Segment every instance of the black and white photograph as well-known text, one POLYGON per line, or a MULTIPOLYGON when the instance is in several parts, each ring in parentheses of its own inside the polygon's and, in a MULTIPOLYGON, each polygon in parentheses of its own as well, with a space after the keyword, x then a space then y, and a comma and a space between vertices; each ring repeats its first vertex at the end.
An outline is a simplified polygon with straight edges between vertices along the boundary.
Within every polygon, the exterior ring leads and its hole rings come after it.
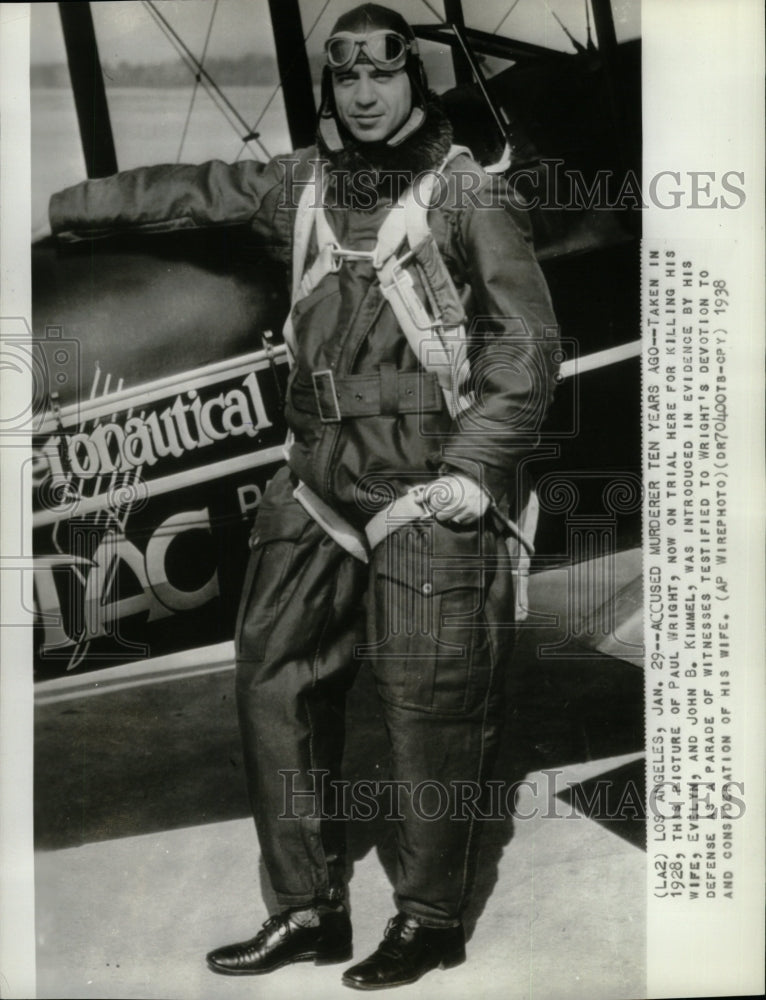
POLYGON ((126 0, 107 2, 0 4, 1 507, 0 997, 169 999, 348 997, 348 990, 400 990, 403 997, 595 1000, 755 994, 763 991, 763 260, 763 12, 752 1, 663 3, 654 0, 126 0))

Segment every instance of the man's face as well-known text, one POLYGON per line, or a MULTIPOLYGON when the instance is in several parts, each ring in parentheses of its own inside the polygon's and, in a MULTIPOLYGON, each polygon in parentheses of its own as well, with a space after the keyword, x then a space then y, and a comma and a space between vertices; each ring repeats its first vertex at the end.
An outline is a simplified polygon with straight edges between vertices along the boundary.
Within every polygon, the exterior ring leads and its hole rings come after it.
POLYGON ((333 74, 333 91, 337 110, 340 120, 353 137, 362 142, 377 142, 385 139, 394 133, 404 122, 410 113, 412 102, 411 84, 407 73, 403 70, 392 72, 381 70, 368 63, 359 62, 349 69, 333 74))

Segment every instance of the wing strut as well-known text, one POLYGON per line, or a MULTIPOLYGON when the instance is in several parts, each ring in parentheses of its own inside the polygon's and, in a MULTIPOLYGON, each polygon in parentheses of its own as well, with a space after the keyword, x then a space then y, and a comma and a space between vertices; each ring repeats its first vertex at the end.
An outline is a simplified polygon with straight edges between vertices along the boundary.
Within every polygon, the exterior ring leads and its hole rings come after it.
POLYGON ((314 142, 316 126, 316 107, 298 0, 269 0, 269 4, 279 72, 281 79, 290 138, 294 148, 306 147, 314 142))
POLYGON ((103 77, 91 11, 90 3, 77 0, 70 0, 58 4, 85 161, 88 178, 104 177, 117 172, 117 161, 103 77))

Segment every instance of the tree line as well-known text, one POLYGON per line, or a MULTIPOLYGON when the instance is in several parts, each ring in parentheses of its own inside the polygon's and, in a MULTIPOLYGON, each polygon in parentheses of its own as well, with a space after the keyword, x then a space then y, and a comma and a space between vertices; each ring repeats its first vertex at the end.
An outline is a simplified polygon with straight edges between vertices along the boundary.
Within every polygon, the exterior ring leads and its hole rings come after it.
MULTIPOLYGON (((106 87, 183 87, 188 85, 193 78, 192 73, 181 59, 174 61, 140 64, 123 61, 102 64, 106 87)), ((205 69, 220 86, 255 85, 273 85, 279 77, 276 59, 271 56, 248 54, 238 58, 212 57, 206 60, 205 69)), ((69 87, 70 83, 68 68, 64 63, 42 63, 30 65, 30 82, 32 87, 45 88, 69 87)), ((319 79, 324 60, 321 54, 309 59, 315 79, 319 79)))

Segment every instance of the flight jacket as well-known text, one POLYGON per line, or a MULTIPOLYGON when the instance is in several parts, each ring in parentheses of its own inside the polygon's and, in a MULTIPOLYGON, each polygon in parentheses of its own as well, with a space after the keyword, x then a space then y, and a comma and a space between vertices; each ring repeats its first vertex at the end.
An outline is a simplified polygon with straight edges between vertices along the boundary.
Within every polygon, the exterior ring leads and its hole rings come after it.
MULTIPOLYGON (((514 494, 515 471, 522 457, 535 447, 554 390, 557 331, 548 289, 533 252, 525 213, 506 192, 502 178, 490 177, 465 151, 445 166, 427 221, 467 313, 470 406, 453 417, 411 349, 380 289, 376 273, 368 260, 347 261, 294 306, 295 362, 289 377, 285 416, 293 438, 288 460, 291 470, 340 514, 361 528, 379 507, 381 497, 394 496, 453 469, 478 480, 496 501, 514 494), (332 377, 356 402, 354 416, 335 409, 333 398, 316 399, 315 374, 320 374, 318 388, 325 392, 332 377), (367 376, 366 380, 343 382, 349 376, 367 376), (370 392, 380 400, 367 404, 370 392)), ((240 225, 248 227, 266 255, 290 268, 296 209, 303 186, 311 181, 317 160, 329 164, 328 185, 322 196, 328 220, 342 248, 373 250, 382 221, 412 173, 355 156, 333 157, 324 148, 313 146, 270 161, 150 166, 79 184, 54 195, 49 206, 52 231, 62 239, 86 239, 126 230, 150 232, 240 225)), ((452 136, 443 126, 415 134, 393 163, 434 169, 441 163, 452 136)))

